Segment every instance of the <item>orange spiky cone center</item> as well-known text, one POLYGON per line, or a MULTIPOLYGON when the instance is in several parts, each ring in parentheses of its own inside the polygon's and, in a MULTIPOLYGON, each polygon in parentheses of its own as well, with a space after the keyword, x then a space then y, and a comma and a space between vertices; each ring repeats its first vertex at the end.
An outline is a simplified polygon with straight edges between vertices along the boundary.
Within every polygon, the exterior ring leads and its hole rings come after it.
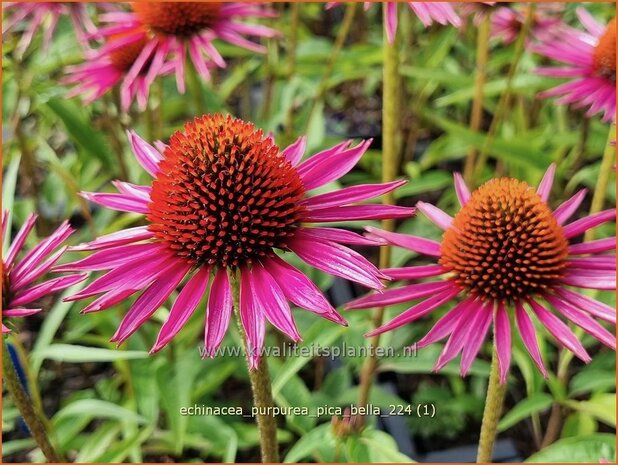
POLYGON ((615 18, 610 21, 605 32, 601 37, 594 51, 593 60, 593 68, 596 74, 600 76, 609 78, 615 82, 616 78, 616 20, 615 18))
POLYGON ((445 232, 442 244, 440 263, 452 272, 455 280, 460 287, 486 300, 516 301, 549 288, 564 274, 568 252, 568 244, 561 227, 557 222, 548 206, 528 184, 514 179, 503 178, 490 181, 473 192, 470 200, 455 217, 451 228, 445 232))
POLYGON ((139 28, 134 31, 127 32, 113 35, 109 37, 108 42, 109 43, 120 40, 130 34, 134 34, 136 31, 145 33, 142 38, 131 42, 110 52, 109 56, 114 67, 119 71, 124 72, 128 72, 139 56, 147 42, 147 37, 143 28, 139 28))
POLYGON ((304 195, 304 187, 296 170, 282 154, 272 140, 250 123, 224 115, 207 115, 188 123, 171 137, 169 145, 159 166, 160 170, 153 183, 148 218, 151 231, 178 255, 195 264, 212 266, 235 267, 247 265, 273 255, 275 247, 285 250, 299 223, 305 208, 300 202, 304 195))
POLYGON ((216 23, 220 16, 220 12, 223 4, 219 2, 137 2, 132 4, 134 11, 140 20, 154 33, 186 37, 193 35, 207 28, 213 27, 216 23))

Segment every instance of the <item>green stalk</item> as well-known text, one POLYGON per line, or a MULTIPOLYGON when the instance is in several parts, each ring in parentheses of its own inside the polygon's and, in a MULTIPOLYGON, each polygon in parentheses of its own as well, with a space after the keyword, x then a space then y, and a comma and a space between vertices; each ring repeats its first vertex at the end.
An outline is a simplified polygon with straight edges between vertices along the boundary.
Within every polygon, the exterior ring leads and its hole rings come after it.
POLYGON ((509 106, 513 89, 513 81, 518 67, 525 50, 525 42, 528 37, 534 18, 534 9, 535 5, 532 3, 528 3, 527 14, 521 30, 516 42, 514 54, 507 76, 506 88, 499 101, 486 138, 480 152, 474 172, 474 179, 480 179, 486 166, 489 150, 496 135, 496 133, 504 117, 509 106))
POLYGON ((186 64, 186 85, 194 102, 196 115, 201 116, 206 114, 207 110, 202 93, 202 89, 200 81, 200 77, 191 60, 188 60, 186 64))
POLYGON ((322 101, 328 88, 328 81, 330 78, 337 60, 350 32, 357 6, 355 2, 346 3, 346 8, 343 20, 334 43, 332 51, 327 63, 325 70, 318 85, 318 89, 316 97, 312 101, 308 115, 305 129, 305 133, 307 132, 317 107, 318 103, 322 101))
MULTIPOLYGON (((383 147, 382 166, 382 182, 390 182, 394 180, 397 174, 399 147, 399 72, 397 37, 392 45, 388 43, 385 32, 384 37, 383 100, 383 112, 382 143, 383 147)), ((358 403, 362 406, 367 404, 378 363, 376 349, 380 343, 380 334, 371 338, 369 342, 372 349, 362 368, 361 373, 359 397, 358 403)), ((390 266, 391 250, 390 246, 383 246, 380 250, 379 265, 381 269, 390 266)), ((381 326, 384 315, 385 308, 377 308, 373 323, 374 327, 381 326)), ((395 227, 395 220, 384 220, 381 227, 388 231, 393 231, 395 227)), ((396 202, 392 192, 383 196, 383 204, 392 205, 396 202)))
POLYGON ((2 374, 4 387, 8 390, 16 406, 28 427, 32 436, 49 463, 59 463, 63 462, 49 440, 47 432, 41 420, 35 411, 33 402, 24 390, 13 365, 5 338, 3 336, 2 359, 2 374))
MULTIPOLYGON (((279 458, 277 436, 277 427, 274 415, 258 413, 261 411, 271 411, 274 406, 274 402, 272 394, 272 387, 268 367, 267 359, 264 357, 260 359, 258 367, 254 370, 250 368, 248 370, 253 396, 253 405, 258 409, 257 422, 260 439, 261 457, 263 463, 279 463, 279 458)), ((240 299, 239 278, 237 275, 232 275, 231 280, 233 299, 234 311, 245 348, 248 363, 249 361, 249 353, 245 342, 244 331, 240 317, 240 308, 239 303, 240 299)))
POLYGON ((492 459, 494 446, 497 435, 497 426, 500 418, 507 389, 507 384, 500 384, 500 379, 498 359, 495 347, 492 354, 492 359, 490 373, 480 435, 477 459, 477 463, 490 463, 492 459))
MULTIPOLYGON (((487 69, 489 50, 489 40, 491 25, 491 16, 488 12, 483 18, 478 30, 477 37, 476 60, 476 70, 474 88, 474 96, 472 106, 470 124, 470 129, 476 132, 480 129, 481 125, 484 95, 484 88, 487 76, 487 69)), ((471 145, 464 166, 464 178, 469 185, 472 184, 472 178, 476 161, 477 151, 475 147, 471 145)))

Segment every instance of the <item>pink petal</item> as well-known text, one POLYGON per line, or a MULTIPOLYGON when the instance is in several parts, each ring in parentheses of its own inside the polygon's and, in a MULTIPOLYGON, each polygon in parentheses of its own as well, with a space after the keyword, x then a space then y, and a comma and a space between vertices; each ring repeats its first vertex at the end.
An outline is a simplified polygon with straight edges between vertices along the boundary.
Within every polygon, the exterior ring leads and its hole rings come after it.
POLYGON ((85 274, 76 274, 52 279, 44 282, 36 286, 27 289, 23 289, 16 293, 15 297, 10 302, 10 306, 14 307, 27 304, 52 293, 69 287, 83 280, 88 276, 85 274))
POLYGON ((443 292, 434 295, 406 310, 386 324, 366 334, 367 338, 373 336, 395 329, 420 318, 433 310, 443 304, 450 301, 459 294, 460 290, 458 289, 453 289, 451 285, 451 288, 443 292))
POLYGON ((92 202, 118 211, 140 213, 145 214, 149 214, 148 202, 134 197, 123 194, 103 193, 97 193, 81 192, 80 195, 84 198, 92 202))
POLYGON ((609 209, 580 219, 564 227, 564 233, 566 238, 569 239, 578 236, 586 231, 616 218, 616 211, 613 209, 609 209))
POLYGON ((305 234, 313 235, 318 241, 329 241, 344 244, 360 245, 375 246, 382 245, 382 242, 372 240, 354 232, 336 228, 311 227, 304 230, 305 234))
POLYGON ((308 191, 324 185, 330 182, 340 178, 349 172, 356 164, 371 144, 372 140, 367 140, 354 147, 348 149, 349 141, 319 153, 306 160, 298 166, 297 171, 303 182, 305 189, 308 191))
POLYGON ((42 311, 42 308, 14 308, 10 309, 4 310, 2 312, 3 317, 25 317, 33 315, 42 311))
POLYGON ((233 309, 233 295, 226 268, 219 268, 212 283, 209 297, 206 315, 204 336, 205 354, 212 358, 216 355, 216 351, 223 339, 228 328, 233 309))
POLYGON ((569 248, 569 254, 574 255, 593 254, 600 253, 616 249, 616 237, 612 237, 603 239, 572 245, 569 248))
POLYGON ((381 270, 385 275, 392 279, 417 279, 436 276, 446 273, 448 271, 441 265, 425 265, 419 266, 397 268, 390 268, 381 270))
MULTIPOLYGON (((4 262, 6 267, 9 268, 13 265, 13 263, 19 252, 20 252, 27 237, 33 228, 37 219, 37 215, 33 213, 28 215, 26 220, 14 238, 7 252, 4 262)), ((8 223, 4 223, 5 227, 8 223)))
POLYGON ((423 202, 419 201, 417 204, 417 208, 431 221, 437 226, 443 230, 450 229, 452 225, 453 219, 452 217, 440 209, 430 204, 423 202))
POLYGON ((471 194, 467 186, 466 185, 464 180, 460 173, 454 173, 454 182, 456 194, 459 202, 462 207, 470 200, 471 194))
POLYGON ((307 138, 304 136, 298 138, 295 142, 282 151, 282 155, 294 166, 298 165, 303 156, 306 149, 307 142, 307 138))
POLYGON ((571 269, 567 275, 561 278, 561 282, 568 285, 587 289, 610 290, 616 290, 616 270, 597 270, 589 269, 585 270, 575 269, 571 269))
POLYGON ((532 320, 523 306, 520 302, 516 302, 515 313, 519 333, 526 348, 534 362, 545 378, 549 376, 548 375, 543 363, 536 336, 536 332, 532 320))
POLYGON ((249 363, 250 369, 256 369, 259 365, 262 350, 264 342, 265 330, 265 317, 263 313, 263 304, 257 300, 257 295, 255 291, 252 278, 249 276, 251 272, 246 269, 242 269, 241 274, 240 309, 241 322, 245 334, 247 355, 249 363))
POLYGON ((284 294, 286 298, 297 306, 315 313, 339 324, 347 324, 343 318, 338 314, 317 286, 300 271, 280 258, 276 256, 268 260, 265 265, 271 275, 277 282, 284 294))
POLYGON ((616 349, 616 340, 615 335, 611 333, 593 319, 587 314, 581 311, 567 303, 551 295, 545 295, 544 298, 569 320, 600 341, 615 351, 616 349))
POLYGON ((183 261, 178 261, 178 263, 174 264, 164 278, 160 278, 151 284, 138 298, 122 320, 118 329, 111 339, 112 342, 122 343, 142 325, 167 299, 176 288, 192 266, 183 261))
POLYGON ((575 213, 587 194, 587 189, 583 189, 579 191, 579 192, 556 208, 553 214, 558 224, 562 225, 575 213))
POLYGON ((377 197, 383 195, 396 189, 407 183, 407 181, 403 180, 380 184, 371 184, 357 185, 336 190, 336 191, 318 195, 310 198, 306 200, 305 205, 311 210, 316 210, 331 207, 337 207, 377 197))
POLYGON ((545 202, 547 202, 552 188, 556 169, 555 163, 552 163, 547 170, 542 180, 537 189, 537 193, 541 198, 545 202))
POLYGON ((590 363, 591 359, 575 334, 557 317, 535 301, 529 298, 528 302, 541 322, 556 339, 560 343, 572 352, 579 358, 586 363, 590 363))
POLYGON ((345 206, 309 210, 304 216, 302 220, 305 222, 330 222, 345 221, 368 220, 377 220, 401 218, 407 218, 413 216, 415 212, 414 208, 376 204, 367 204, 369 205, 345 206))
POLYGON ((554 289, 561 298, 582 310, 587 312, 599 318, 614 324, 616 323, 616 309, 594 299, 584 295, 577 293, 565 288, 559 287, 554 289))
POLYGON ((251 271, 250 275, 252 276, 254 289, 256 292, 255 298, 261 302, 263 311, 266 317, 270 322, 274 326, 289 337, 296 342, 300 341, 301 337, 295 324, 290 307, 284 294, 274 278, 268 272, 265 268, 260 265, 255 265, 251 271))
POLYGON ((370 234, 366 235, 371 238, 378 237, 385 240, 391 244, 411 250, 424 255, 439 257, 441 256, 441 246, 438 242, 416 236, 390 232, 371 227, 365 227, 366 231, 370 234))
POLYGON ((393 44, 395 40, 397 28, 397 20, 398 22, 397 13, 397 2, 391 2, 385 2, 383 6, 384 8, 384 26, 387 38, 388 44, 393 44))
POLYGON ((447 311, 442 318, 440 318, 427 334, 416 343, 416 348, 423 348, 451 334, 454 329, 460 320, 461 316, 472 306, 476 307, 476 305, 473 298, 469 298, 457 304, 454 308, 447 311))
POLYGON ((11 287, 18 288, 22 288, 30 284, 48 272, 51 268, 61 257, 67 249, 65 245, 50 256, 42 263, 36 267, 33 268, 21 277, 16 279, 12 279, 11 287))
POLYGON ((150 352, 151 354, 156 352, 163 348, 184 326, 196 308, 206 291, 209 280, 210 268, 206 267, 202 267, 185 285, 180 292, 170 311, 167 319, 161 328, 156 341, 150 352))
POLYGON ((137 227, 126 229, 99 237, 93 241, 69 248, 70 251, 88 251, 108 248, 116 246, 148 239, 154 237, 154 234, 148 230, 148 226, 141 226, 137 227))
POLYGON ((54 268, 54 272, 81 271, 97 271, 111 269, 125 264, 145 255, 150 255, 154 252, 161 249, 162 245, 158 243, 147 243, 143 244, 135 244, 123 245, 103 250, 98 251, 83 259, 75 262, 64 264, 54 268))
POLYGON ((616 270, 616 255, 604 255, 602 256, 595 256, 580 258, 569 258, 568 263, 569 268, 583 269, 585 270, 589 269, 600 270, 616 270))
POLYGON ((503 303, 499 303, 497 310, 494 315, 494 340, 500 371, 500 383, 502 384, 506 383, 511 357, 511 331, 508 313, 503 303))
POLYGON ((478 354, 485 339, 492 320, 493 310, 493 303, 490 302, 485 304, 474 318, 474 322, 471 327, 469 332, 463 344, 462 351, 462 356, 460 364, 460 372, 461 376, 466 376, 474 360, 478 354))
POLYGON ((431 282, 413 284, 395 288, 388 289, 380 293, 372 294, 365 296, 348 303, 345 307, 347 310, 380 307, 396 304, 416 299, 421 299, 450 289, 455 285, 449 280, 445 281, 431 282))

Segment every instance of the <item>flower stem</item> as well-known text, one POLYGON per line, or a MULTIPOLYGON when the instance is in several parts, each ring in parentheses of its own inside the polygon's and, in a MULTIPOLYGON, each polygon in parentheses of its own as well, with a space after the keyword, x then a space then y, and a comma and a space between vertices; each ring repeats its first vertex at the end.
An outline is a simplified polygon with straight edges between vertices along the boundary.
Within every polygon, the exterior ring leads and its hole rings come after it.
POLYGON ((186 64, 186 85, 193 100, 195 111, 197 116, 201 116, 207 113, 207 109, 204 102, 204 98, 200 80, 201 79, 191 60, 188 60, 186 64))
MULTIPOLYGON (((253 396, 253 403, 258 412, 256 417, 260 439, 261 457, 263 463, 279 463, 279 458, 277 436, 277 428, 275 417, 271 414, 269 414, 274 406, 274 402, 272 394, 272 389, 267 360, 264 356, 260 361, 257 368, 248 370, 253 396)), ((234 305, 234 310, 247 356, 247 362, 249 362, 249 353, 246 345, 244 331, 240 317, 240 283, 238 275, 231 275, 231 282, 234 305)))
MULTIPOLYGON (((399 72, 397 36, 393 44, 389 43, 385 35, 383 39, 384 43, 383 96, 382 135, 382 182, 389 182, 394 180, 397 174, 399 147, 399 72)), ((376 349, 380 342, 380 335, 375 335, 369 341, 371 348, 370 353, 363 365, 361 373, 358 404, 362 406, 368 403, 370 392, 378 363, 376 349)), ((390 266, 391 256, 391 249, 388 245, 380 248, 379 268, 386 268, 390 266)), ((377 308, 373 322, 374 327, 378 327, 382 324, 385 308, 377 308)), ((388 231, 393 231, 395 227, 395 220, 384 220, 381 227, 388 231)), ((383 196, 383 204, 388 205, 395 204, 392 192, 383 196)))
MULTIPOLYGON (((613 123, 610 128, 601 163, 599 175, 596 184, 595 189, 591 203, 590 211, 590 215, 597 213, 603 210, 610 178, 616 157, 616 150, 612 143, 616 138, 616 127, 613 123)), ((584 241, 590 241, 594 239, 595 233, 595 228, 587 231, 584 237, 584 241)))
MULTIPOLYGON (((477 37, 476 60, 476 70, 474 88, 474 96, 472 106, 470 124, 470 129, 477 132, 481 126, 484 95, 484 90, 487 74, 487 70, 489 46, 489 39, 491 24, 491 16, 488 12, 483 18, 478 30, 477 37)), ((475 147, 471 145, 464 166, 464 178, 469 185, 472 184, 472 178, 476 161, 477 151, 475 147)))
POLYGON ((493 352, 487 391, 486 399, 483 416, 477 458, 477 463, 490 463, 492 459, 494 446, 497 434, 497 427, 506 394, 507 384, 500 384, 500 378, 497 353, 494 347, 493 352))
POLYGON ((496 135, 497 130, 505 115, 510 103, 513 86, 513 81, 518 67, 525 50, 525 43, 528 37, 534 18, 534 9, 535 5, 532 3, 528 3, 526 18, 523 24, 515 45, 514 56, 508 71, 505 90, 499 101, 488 132, 480 152, 474 172, 474 179, 480 179, 483 173, 487 160, 490 148, 496 135))
POLYGON ((332 73, 338 57, 350 32, 355 14, 357 3, 353 2, 346 3, 346 8, 343 20, 334 43, 332 51, 327 63, 325 70, 318 85, 317 95, 312 101, 311 106, 309 111, 305 128, 305 134, 308 130, 310 125, 318 104, 323 99, 328 87, 328 81, 332 73))
POLYGON ((48 436, 43 423, 35 411, 33 402, 24 390, 13 365, 5 338, 3 336, 2 357, 2 374, 4 387, 8 390, 16 406, 28 427, 34 439, 49 463, 59 463, 64 462, 49 441, 48 436))

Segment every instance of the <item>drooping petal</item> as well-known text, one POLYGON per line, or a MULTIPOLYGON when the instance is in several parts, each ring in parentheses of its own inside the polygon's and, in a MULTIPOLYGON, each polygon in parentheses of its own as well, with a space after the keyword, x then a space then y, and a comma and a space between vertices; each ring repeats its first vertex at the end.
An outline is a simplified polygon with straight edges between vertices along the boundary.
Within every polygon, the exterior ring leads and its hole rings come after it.
POLYGON ((610 290, 616 290, 616 270, 601 270, 589 269, 583 270, 577 269, 571 269, 565 276, 561 278, 561 282, 568 285, 587 289, 610 290))
POLYGON ((454 307, 446 312, 442 318, 440 318, 427 334, 416 343, 416 348, 422 348, 433 343, 438 341, 451 334, 458 323, 462 315, 468 310, 471 305, 476 305, 473 298, 469 298, 464 300, 454 307))
POLYGON ((38 313, 43 310, 40 308, 11 308, 13 309, 2 310, 2 317, 25 317, 33 315, 38 313))
POLYGON ((616 248, 616 240, 613 236, 609 238, 601 239, 583 243, 571 245, 569 248, 569 254, 574 255, 595 254, 617 249, 616 248))
POLYGON ((592 360, 577 337, 568 327, 565 323, 564 323, 552 313, 546 309, 536 301, 530 298, 528 302, 541 322, 556 339, 560 343, 572 352, 579 358, 587 364, 592 360))
POLYGON ((123 245, 103 250, 98 251, 83 259, 78 261, 61 265, 54 268, 54 272, 81 271, 97 271, 115 268, 144 255, 150 255, 154 252, 161 249, 161 244, 155 243, 146 243, 144 244, 135 244, 123 245))
POLYGON ((295 324, 290 307, 284 294, 280 287, 266 269, 260 265, 255 265, 251 271, 254 290, 257 292, 256 297, 261 303, 264 314, 271 324, 296 342, 302 339, 295 324))
POLYGON ((515 311, 516 320, 519 331, 519 333, 526 348, 534 362, 544 377, 547 378, 548 374, 543 363, 543 362, 536 336, 536 332, 532 321, 524 307, 520 302, 516 302, 515 311))
POLYGON ((348 303, 345 307, 347 310, 358 309, 362 309, 387 306, 413 300, 427 297, 453 288, 454 284, 449 281, 436 281, 438 282, 417 283, 395 288, 390 288, 380 293, 372 294, 362 297, 348 303))
POLYGON ((395 329, 420 318, 441 305, 453 299, 460 291, 459 289, 451 287, 451 288, 443 292, 434 295, 406 310, 386 324, 366 334, 368 337, 377 335, 395 329))
POLYGON ((581 311, 569 304, 549 294, 544 296, 546 300, 569 320, 576 325, 580 327, 585 331, 606 345, 616 351, 616 337, 587 314, 581 311))
POLYGON ((405 218, 413 216, 415 212, 415 208, 376 204, 369 204, 367 205, 343 206, 310 210, 303 217, 303 222, 327 222, 388 219, 405 218))
POLYGON ((595 256, 580 258, 569 258, 568 263, 569 268, 579 269, 610 270, 616 270, 616 255, 604 255, 602 256, 595 256))
POLYGON ((149 213, 148 202, 125 194, 105 193, 97 193, 81 192, 80 195, 84 198, 92 202, 111 209, 119 211, 145 214, 149 213))
POLYGON ((371 227, 365 227, 369 238, 378 237, 384 239, 390 243, 425 255, 439 257, 441 254, 441 246, 438 242, 415 236, 390 232, 371 227))
POLYGON ((574 305, 578 308, 606 321, 616 324, 616 309, 594 299, 562 287, 557 287, 555 290, 560 297, 566 301, 574 305))
POLYGON ((212 283, 209 296, 206 315, 204 333, 205 356, 214 357, 218 348, 222 342, 229 325, 233 309, 233 294, 226 268, 219 268, 212 283))
POLYGON ((257 369, 260 361, 262 348, 263 348, 265 332, 265 317, 262 308, 262 303, 258 301, 257 296, 253 287, 253 280, 250 275, 251 271, 247 269, 242 269, 241 274, 240 309, 241 322, 245 333, 246 347, 250 369, 257 369))
POLYGON ((153 282, 138 298, 122 320, 120 325, 116 332, 111 339, 112 342, 122 343, 142 325, 167 299, 180 283, 191 267, 187 262, 179 261, 170 268, 169 273, 153 282))
POLYGON ((354 232, 342 229, 335 228, 313 227, 304 229, 305 234, 313 235, 318 240, 335 242, 343 244, 360 245, 375 246, 384 244, 384 242, 373 240, 354 232))
POLYGON ((327 273, 357 282, 367 287, 375 289, 380 289, 384 287, 380 280, 382 276, 377 268, 361 255, 354 251, 342 245, 332 242, 325 242, 317 243, 314 241, 303 239, 301 235, 297 233, 295 238, 289 245, 290 249, 296 253, 300 258, 308 264, 327 273))
POLYGON ((180 292, 170 311, 167 319, 161 328, 156 341, 150 352, 154 353, 162 349, 184 326, 195 310, 200 301, 204 295, 209 281, 210 268, 206 267, 202 267, 185 285, 180 292))
POLYGON ((286 298, 299 307, 303 308, 340 324, 346 324, 345 320, 339 315, 317 286, 299 270, 276 256, 268 260, 265 265, 271 275, 277 282, 284 294, 286 298))
POLYGON ((27 237, 33 228, 37 218, 37 215, 31 212, 18 232, 15 236, 7 252, 4 262, 7 268, 11 267, 18 253, 20 252, 27 237))
POLYGON ((58 261, 67 249, 65 245, 48 257, 44 262, 33 268, 18 278, 11 279, 11 287, 16 288, 22 288, 32 283, 49 271, 54 264, 58 261))
POLYGON ((65 289, 87 278, 87 274, 76 274, 52 279, 44 282, 36 286, 18 291, 15 296, 10 302, 10 306, 14 307, 27 304, 36 300, 44 296, 60 290, 65 289))
POLYGON ((485 340, 488 330, 492 320, 493 310, 493 302, 487 302, 475 317, 474 322, 471 327, 468 336, 464 341, 462 349, 462 355, 460 365, 460 372, 461 376, 466 376, 474 360, 478 354, 482 345, 485 340))
POLYGON ((500 381, 502 384, 506 383, 511 357, 511 330, 508 313, 503 302, 499 302, 497 310, 494 314, 494 337, 495 347, 498 359, 500 374, 500 381))

